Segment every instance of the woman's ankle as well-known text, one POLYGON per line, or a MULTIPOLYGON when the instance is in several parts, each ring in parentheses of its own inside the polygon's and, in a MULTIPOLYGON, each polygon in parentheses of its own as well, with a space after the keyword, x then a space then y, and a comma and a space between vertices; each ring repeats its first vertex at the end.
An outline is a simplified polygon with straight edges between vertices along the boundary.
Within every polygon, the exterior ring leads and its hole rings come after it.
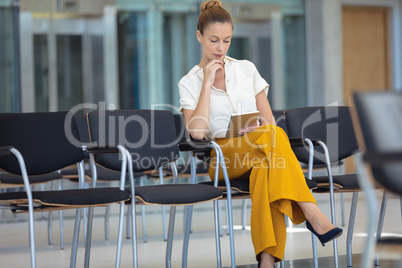
POLYGON ((275 257, 265 252, 261 252, 263 253, 260 253, 260 257, 261 263, 260 267, 263 268, 272 268, 274 264, 275 260, 275 257))

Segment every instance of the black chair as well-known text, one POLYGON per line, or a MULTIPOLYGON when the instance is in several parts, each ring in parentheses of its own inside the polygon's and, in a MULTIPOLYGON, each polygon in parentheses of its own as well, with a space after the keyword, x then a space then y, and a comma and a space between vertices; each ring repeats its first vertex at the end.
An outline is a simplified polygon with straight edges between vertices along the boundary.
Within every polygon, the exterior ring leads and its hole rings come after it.
MULTIPOLYGON (((119 183, 121 176, 121 172, 105 168, 99 165, 96 165, 90 169, 89 159, 89 155, 86 151, 88 158, 84 163, 85 171, 85 178, 87 183, 91 183, 92 181, 93 172, 96 171, 97 178, 97 182, 108 186, 109 188, 114 183, 119 183)), ((78 128, 80 141, 85 145, 90 144, 90 137, 86 114, 76 114, 74 115, 78 128)), ((60 173, 62 174, 63 178, 70 179, 71 181, 78 182, 78 175, 76 167, 72 166, 61 169, 60 173)), ((105 236, 105 240, 109 240, 110 236, 109 232, 110 206, 109 204, 105 209, 105 218, 104 222, 105 230, 104 229, 105 236)), ((146 219, 144 206, 141 207, 142 213, 142 219, 143 239, 144 243, 147 242, 146 219)), ((143 182, 144 178, 154 178, 155 174, 153 173, 139 172, 135 174, 135 178, 140 178, 140 186, 143 182)), ((165 210, 163 206, 162 211, 162 222, 164 235, 164 239, 167 240, 167 236, 165 214, 165 210)), ((127 239, 131 238, 130 233, 130 216, 127 217, 126 232, 126 237, 127 239)), ((129 208, 126 213, 130 214, 129 208)), ((84 213, 84 220, 86 216, 84 213)), ((128 176, 127 172, 126 176, 128 176)))
MULTIPOLYGON (((133 259, 134 267, 138 266, 137 259, 135 207, 139 204, 146 205, 150 204, 157 205, 170 205, 170 212, 168 238, 166 253, 166 267, 170 267, 176 206, 191 205, 221 198, 222 191, 212 186, 195 184, 177 184, 178 177, 175 162, 179 156, 179 151, 177 145, 178 141, 173 113, 167 111, 145 110, 118 110, 114 111, 103 111, 91 112, 87 114, 90 130, 91 144, 96 145, 108 146, 116 144, 125 148, 130 178, 134 178, 135 172, 144 172, 155 170, 164 165, 170 164, 174 175, 173 184, 154 185, 135 187, 133 183, 126 191, 131 194, 131 207, 133 259)), ((111 170, 120 170, 121 162, 118 155, 112 154, 105 155, 99 154, 93 157, 92 165, 96 163, 111 170)), ((121 241, 118 252, 118 259, 121 253, 121 241)))
MULTIPOLYGON (((63 177, 59 171, 56 171, 41 175, 31 176, 29 178, 30 185, 37 188, 44 189, 45 185, 50 183, 50 189, 54 189, 54 182, 58 182, 58 188, 61 189, 62 185, 61 187, 63 177)), ((0 170, 0 188, 1 192, 14 190, 19 191, 24 185, 23 177, 19 175, 11 174, 0 170)), ((59 222, 60 248, 64 250, 64 238, 63 215, 61 209, 59 212, 59 222)), ((48 211, 48 244, 51 245, 53 244, 52 233, 52 221, 53 217, 52 215, 52 211, 48 211)))
MULTIPOLYGON (((353 230, 358 196, 358 192, 362 190, 360 186, 357 173, 332 175, 332 164, 337 163, 351 156, 358 157, 358 148, 350 113, 350 107, 344 106, 329 106, 327 107, 308 107, 293 109, 285 111, 286 120, 289 136, 296 137, 301 137, 309 141, 309 146, 294 148, 295 153, 300 162, 304 163, 309 165, 308 177, 317 182, 318 188, 313 192, 330 194, 331 218, 332 223, 336 226, 334 197, 334 193, 338 193, 349 192, 353 193, 347 236, 347 262, 348 266, 352 266, 352 244, 353 230), (319 176, 312 176, 312 172, 314 165, 321 165, 325 164, 327 168, 327 175, 319 176)), ((334 258, 335 266, 338 267, 337 239, 333 241, 334 247, 334 258)))
MULTIPOLYGON (((76 208, 76 215, 70 266, 75 267, 77 253, 79 229, 81 212, 83 207, 101 206, 113 203, 120 203, 123 207, 124 201, 129 200, 130 196, 124 189, 110 188, 75 189, 55 191, 31 191, 29 177, 48 173, 76 163, 80 174, 80 180, 83 181, 83 161, 86 157, 78 139, 78 129, 74 118, 69 112, 53 112, 49 113, 34 113, 0 114, 0 124, 5 131, 0 131, 0 168, 12 174, 22 175, 26 191, 4 193, 0 194, 0 203, 2 207, 7 207, 14 212, 24 211, 29 213, 29 234, 31 250, 31 267, 36 267, 34 224, 33 212, 76 208)), ((90 248, 87 243, 86 248, 86 268, 89 261, 89 252, 90 248)), ((91 233, 91 229, 87 230, 87 238, 91 233)))
MULTIPOLYGON (((383 215, 378 216, 378 205, 375 190, 378 185, 383 188, 388 192, 399 195, 401 199, 401 212, 402 210, 402 180, 401 176, 402 172, 402 94, 394 92, 354 92, 353 97, 355 108, 353 117, 359 144, 363 154, 363 160, 361 164, 364 164, 363 172, 359 177, 361 185, 365 192, 368 208, 368 218, 367 237, 360 263, 360 267, 370 267, 374 258, 374 253, 388 252, 386 254, 393 253, 399 258, 402 254, 402 237, 393 237, 381 238, 382 223, 381 218, 383 215), (376 224, 379 217, 380 223, 376 224)), ((375 261, 375 266, 379 266, 379 257, 375 261)))
MULTIPOLYGON (((184 142, 180 143, 179 147, 181 151, 189 151, 193 153, 193 159, 197 158, 209 164, 210 160, 210 151, 214 149, 218 157, 215 163, 218 167, 220 164, 225 175, 225 180, 220 181, 216 177, 213 181, 201 182, 201 184, 213 185, 224 191, 224 197, 220 200, 226 200, 227 204, 227 214, 228 230, 230 238, 230 243, 231 261, 232 267, 235 267, 234 239, 233 230, 232 205, 232 199, 244 199, 242 200, 250 199, 249 180, 249 174, 246 174, 242 177, 229 180, 223 160, 224 157, 218 144, 210 140, 196 141, 188 139, 184 142)), ((182 263, 183 267, 187 267, 188 242, 190 233, 190 229, 185 229, 185 235, 183 247, 182 263)), ((284 116, 283 111, 274 111, 274 116, 279 124, 277 125, 286 130, 286 126, 284 123, 284 116)), ((181 131, 185 131, 184 120, 176 120, 177 125, 175 129, 181 129, 181 131)), ((306 179, 306 183, 311 190, 317 187, 316 182, 306 179)), ((301 140, 299 139, 290 139, 291 144, 296 145, 300 144, 301 140)), ((219 267, 221 267, 220 252, 216 253, 218 257, 217 262, 219 267)), ((189 212, 187 221, 191 224, 191 211, 189 212)), ((193 174, 197 173, 195 168, 192 169, 193 174)), ((246 211, 243 204, 243 213, 246 211)), ((191 163, 195 163, 194 159, 191 163)), ((283 261, 281 265, 285 264, 283 261)), ((243 215, 243 219, 246 217, 243 215)))

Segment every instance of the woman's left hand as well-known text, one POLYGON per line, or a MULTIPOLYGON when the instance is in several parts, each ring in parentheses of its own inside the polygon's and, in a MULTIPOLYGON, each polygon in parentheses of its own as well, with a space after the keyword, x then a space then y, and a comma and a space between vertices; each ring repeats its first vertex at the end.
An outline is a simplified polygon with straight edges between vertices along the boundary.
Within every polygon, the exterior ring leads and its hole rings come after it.
POLYGON ((251 126, 240 130, 239 133, 242 136, 257 129, 261 127, 260 125, 254 125, 256 126, 251 126))

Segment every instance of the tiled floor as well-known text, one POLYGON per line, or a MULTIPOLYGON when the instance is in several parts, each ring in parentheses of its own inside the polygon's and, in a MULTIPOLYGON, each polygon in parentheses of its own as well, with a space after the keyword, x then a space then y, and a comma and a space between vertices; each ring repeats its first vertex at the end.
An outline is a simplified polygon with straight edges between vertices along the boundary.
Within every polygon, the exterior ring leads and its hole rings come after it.
MULTIPOLYGON (((26 215, 20 214, 15 217, 8 211, 0 220, 0 267, 30 267, 30 259, 28 241, 26 215)), ((47 240, 47 219, 42 219, 42 214, 36 214, 37 267, 69 267, 70 253, 74 211, 64 211, 64 232, 65 250, 60 250, 59 241, 57 213, 53 212, 53 245, 49 246, 47 240)), ((194 210, 193 231, 190 241, 190 249, 188 267, 216 267, 212 203, 197 205, 194 210)), ((139 260, 139 267, 164 267, 165 249, 166 244, 162 238, 162 228, 160 207, 154 206, 147 206, 146 224, 149 241, 145 244, 142 240, 142 225, 139 221, 138 232, 139 240, 138 244, 139 260)), ((116 246, 117 220, 117 212, 118 206, 113 206, 110 222, 110 241, 104 241, 104 208, 96 208, 95 213, 93 239, 91 258, 91 267, 114 267, 114 261, 116 246)), ((311 235, 304 226, 292 226, 288 228, 287 245, 285 255, 286 267, 312 267, 311 235)), ((235 239, 237 267, 256 267, 249 229, 241 230, 241 200, 234 200, 235 239)), ((365 239, 366 217, 366 210, 364 194, 360 194, 353 240, 354 268, 358 266, 365 239)), ((388 204, 384 226, 384 235, 397 233, 402 234, 401 221, 401 209, 399 201, 399 197, 391 196, 388 204)), ((172 267, 181 267, 182 231, 182 208, 178 208, 173 253, 172 267)), ((320 259, 320 267, 333 267, 333 252, 332 243, 324 247, 318 246, 318 252, 320 259)), ((122 255, 122 267, 132 267, 132 259, 130 241, 125 238, 122 255)), ((346 267, 346 226, 343 235, 338 240, 340 258, 339 262, 341 267, 346 267)), ((228 236, 224 235, 221 240, 223 266, 228 267, 230 263, 228 236)), ((329 216, 329 205, 327 201, 328 194, 315 194, 318 204, 325 214, 329 216)), ((402 267, 400 260, 381 260, 381 267, 402 267)), ((81 241, 78 256, 77 267, 83 267, 84 249, 81 241)), ((351 194, 345 194, 345 215, 347 223, 351 198, 351 194)), ((341 211, 339 203, 339 197, 337 194, 337 216, 338 226, 341 226, 341 211)), ((378 191, 378 197, 380 200, 382 192, 378 191)), ((139 208, 137 219, 141 220, 139 208)))

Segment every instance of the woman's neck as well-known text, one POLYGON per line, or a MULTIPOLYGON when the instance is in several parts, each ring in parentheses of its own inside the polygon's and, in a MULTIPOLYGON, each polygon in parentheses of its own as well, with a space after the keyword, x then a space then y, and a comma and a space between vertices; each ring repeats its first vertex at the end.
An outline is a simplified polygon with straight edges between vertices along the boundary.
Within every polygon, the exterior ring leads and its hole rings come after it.
POLYGON ((206 58, 201 58, 200 63, 197 65, 202 68, 206 66, 209 62, 210 61, 206 58))

